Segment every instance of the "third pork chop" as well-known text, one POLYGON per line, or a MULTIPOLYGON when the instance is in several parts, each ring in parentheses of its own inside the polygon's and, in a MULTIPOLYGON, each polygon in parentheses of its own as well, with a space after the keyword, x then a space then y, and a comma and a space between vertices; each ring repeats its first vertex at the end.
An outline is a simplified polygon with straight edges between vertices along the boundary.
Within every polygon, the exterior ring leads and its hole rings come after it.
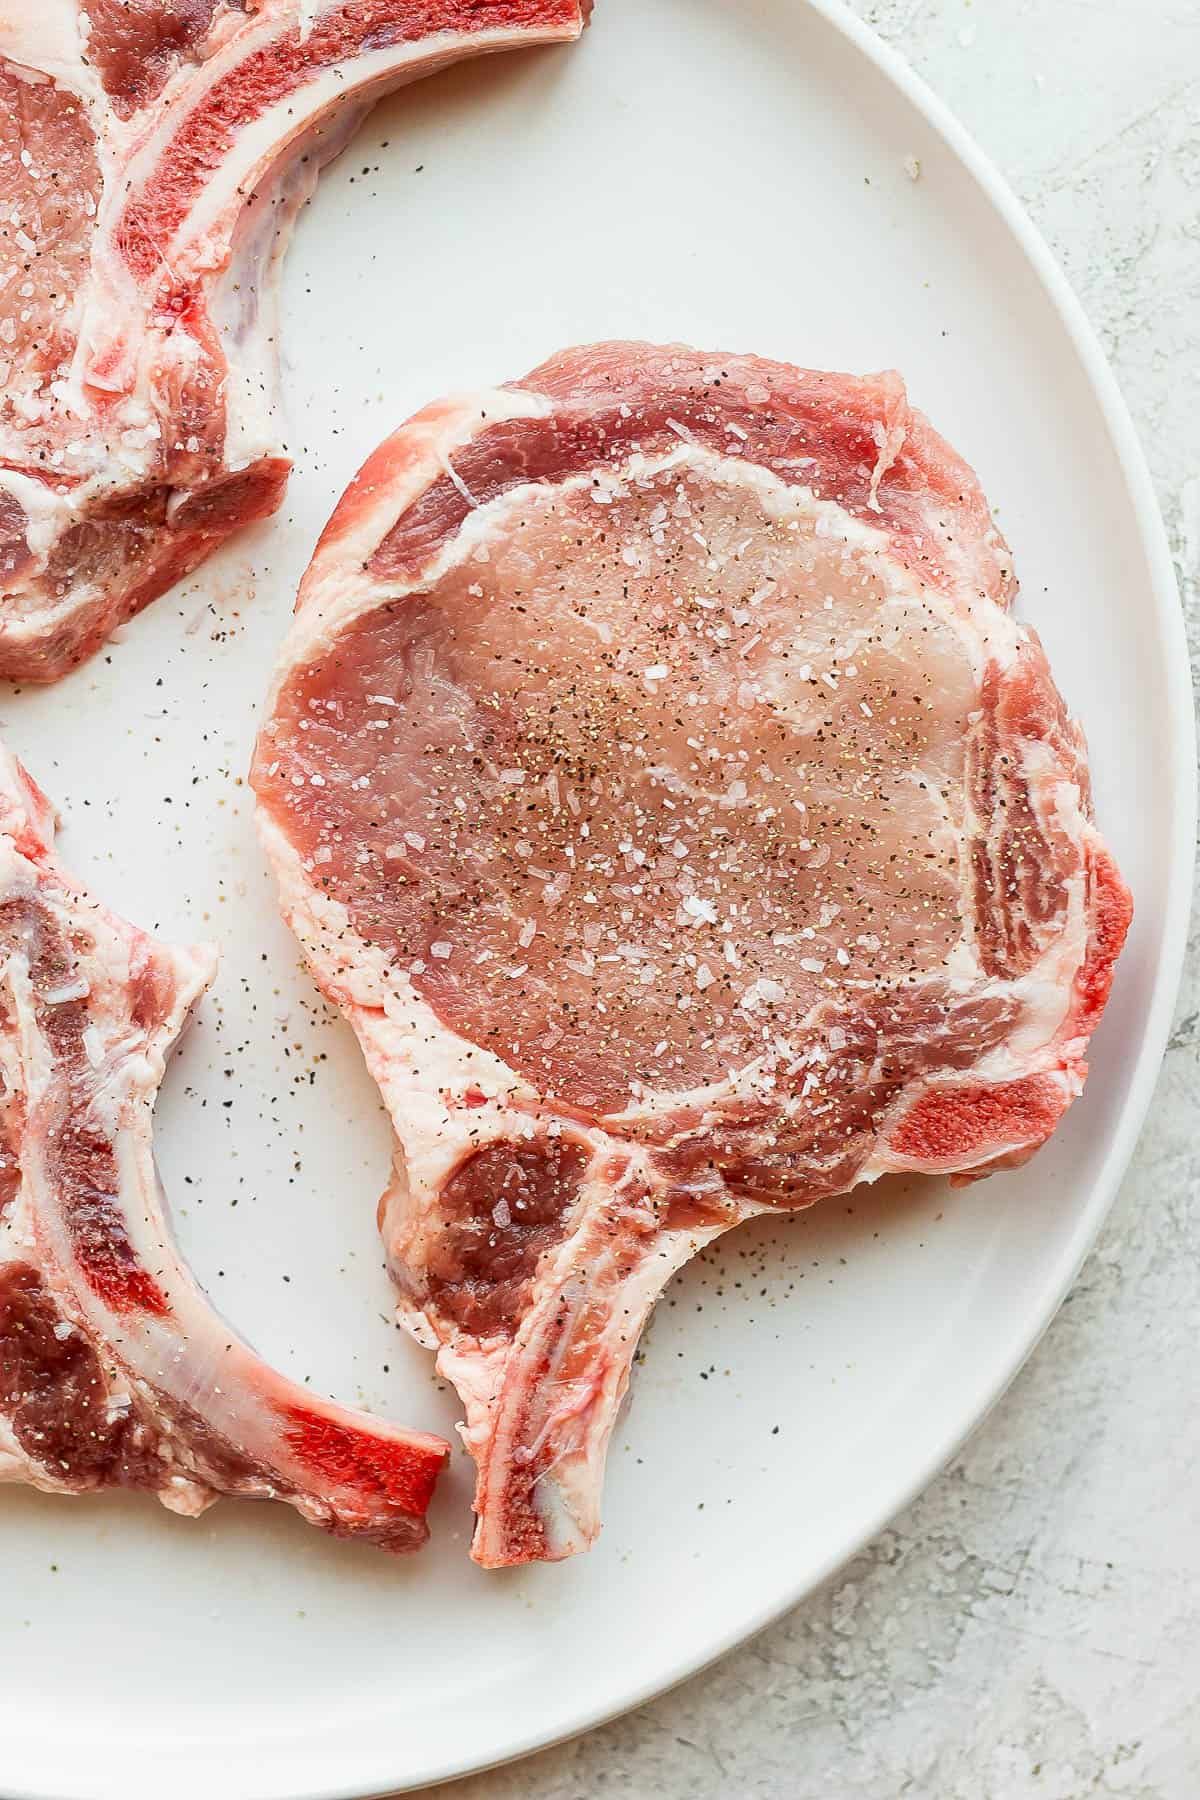
POLYGON ((307 573, 254 763, 261 823, 289 917, 319 983, 350 1017, 390 1110, 398 1146, 381 1222, 405 1320, 461 1391, 478 1475, 475 1557, 489 1565, 566 1555, 595 1537, 604 1452, 643 1321, 670 1274, 701 1246, 756 1211, 799 1207, 894 1169, 979 1175, 1030 1156, 1077 1094, 1129 915, 1129 898, 1094 825, 1082 735, 1066 713, 1035 635, 1009 615, 1015 576, 974 475, 908 402, 896 376, 859 379, 675 347, 609 343, 562 354, 521 382, 430 406, 378 450, 342 500, 307 573))
POLYGON ((171 1510, 195 1517, 221 1494, 281 1499, 330 1532, 397 1551, 416 1549, 426 1540, 425 1512, 447 1445, 324 1400, 265 1364, 217 1313, 184 1264, 174 1241, 153 1155, 152 1110, 167 1055, 214 970, 210 951, 166 945, 108 910, 64 869, 54 849, 54 810, 21 765, 0 745, 0 1483, 25 1482, 52 1493, 84 1494, 114 1487, 149 1491, 171 1510))

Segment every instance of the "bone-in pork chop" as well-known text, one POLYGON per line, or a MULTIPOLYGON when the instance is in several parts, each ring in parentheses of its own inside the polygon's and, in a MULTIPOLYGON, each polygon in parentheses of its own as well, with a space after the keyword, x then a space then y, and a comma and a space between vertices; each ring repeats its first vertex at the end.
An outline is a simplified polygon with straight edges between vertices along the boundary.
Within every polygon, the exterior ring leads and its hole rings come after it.
POLYGON ((181 578, 237 527, 270 514, 281 501, 289 469, 277 411, 275 276, 290 227, 324 163, 337 154, 378 95, 470 55, 578 37, 591 0, 10 0, 0 11, 0 678, 51 681, 95 651, 116 626, 181 578))
POLYGON ((448 1449, 441 1439, 398 1429, 317 1397, 265 1365, 214 1311, 181 1262, 166 1221, 152 1150, 151 1114, 166 1055, 214 970, 208 950, 170 948, 116 917, 66 874, 54 856, 50 805, 17 762, 0 749, 0 1479, 74 1495, 112 1486, 149 1490, 176 1513, 197 1514, 220 1494, 281 1499, 330 1532, 400 1550, 416 1549, 427 1537, 423 1515, 448 1449))
POLYGON ((754 1212, 799 1207, 897 1169, 978 1176, 1027 1159, 1077 1095, 1129 916, 1129 898, 1093 822, 1083 737, 1064 709, 1036 636, 1009 614, 1015 575, 973 472, 908 404, 900 380, 811 373, 749 357, 617 343, 563 353, 521 382, 430 406, 381 447, 345 494, 306 575, 255 758, 260 821, 290 919, 318 982, 350 1017, 395 1124, 395 1167, 380 1219, 404 1319, 460 1390, 478 1476, 474 1554, 485 1565, 566 1556, 595 1537, 604 1452, 644 1318, 670 1275, 701 1246, 754 1212))

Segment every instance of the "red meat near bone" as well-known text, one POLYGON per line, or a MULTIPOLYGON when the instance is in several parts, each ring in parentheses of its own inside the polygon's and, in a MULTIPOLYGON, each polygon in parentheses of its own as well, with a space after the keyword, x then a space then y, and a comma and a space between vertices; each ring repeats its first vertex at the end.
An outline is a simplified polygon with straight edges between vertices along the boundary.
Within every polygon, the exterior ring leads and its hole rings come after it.
POLYGON ((1105 1005, 1131 902, 1094 823, 1083 737, 1064 709, 1036 635, 1009 613, 1016 578, 974 474, 908 403, 899 378, 817 374, 754 358, 616 342, 562 353, 519 382, 429 406, 375 452, 342 499, 306 574, 255 755, 260 824, 289 918, 319 984, 351 1020, 395 1126, 394 1172, 379 1215, 404 1320, 460 1391, 478 1474, 474 1556, 488 1566, 569 1555, 595 1538, 605 1450, 644 1319, 670 1276, 700 1248, 748 1216, 817 1201, 894 1170, 978 1176, 1024 1162, 1083 1088, 1087 1043, 1105 1005))
POLYGON ((66 0, 10 0, 0 15, 0 678, 52 681, 95 651, 117 626, 183 576, 239 527, 270 514, 281 502, 289 470, 277 405, 275 282, 286 238, 323 165, 340 150, 381 93, 476 54, 576 38, 591 0, 66 0))
POLYGON ((214 971, 209 950, 170 948, 107 911, 55 859, 51 806, 12 756, 0 749, 0 1481, 25 1482, 52 1493, 80 1494, 111 1487, 147 1490, 176 1512, 195 1516, 222 1494, 283 1500, 332 1533, 402 1552, 426 1540, 425 1510, 449 1449, 440 1438, 402 1430, 320 1398, 266 1366, 215 1312, 181 1261, 166 1220, 152 1149, 152 1110, 167 1054, 214 971))

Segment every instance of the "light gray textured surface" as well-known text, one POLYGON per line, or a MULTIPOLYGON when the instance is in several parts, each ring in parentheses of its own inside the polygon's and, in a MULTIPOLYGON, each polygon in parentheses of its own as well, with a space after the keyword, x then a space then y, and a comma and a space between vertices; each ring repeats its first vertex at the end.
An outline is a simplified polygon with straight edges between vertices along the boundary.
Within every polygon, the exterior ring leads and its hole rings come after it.
MULTIPOLYGON (((651 1800, 1084 1800, 1195 1800, 1200 1793, 1200 1258, 1200 958, 1193 929, 1188 971, 1157 1099, 1121 1197, 1067 1304, 1007 1398, 947 1472, 842 1574, 770 1631, 672 1694, 571 1744, 441 1790, 459 1800, 651 1800)), ((857 0, 856 10, 908 56, 1006 172, 1055 250, 1101 335, 1145 442, 1172 540, 1188 614, 1194 669, 1200 648, 1200 7, 1192 0, 857 0)))

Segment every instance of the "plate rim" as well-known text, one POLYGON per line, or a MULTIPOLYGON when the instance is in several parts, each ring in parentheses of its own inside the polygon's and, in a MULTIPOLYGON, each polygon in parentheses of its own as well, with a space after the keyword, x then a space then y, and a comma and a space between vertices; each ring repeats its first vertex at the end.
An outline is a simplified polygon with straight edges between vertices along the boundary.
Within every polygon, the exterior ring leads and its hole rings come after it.
MULTIPOLYGON (((1185 625, 1167 534, 1144 451, 1095 329, 1038 228, 999 169, 949 107, 897 51, 851 11, 845 0, 796 0, 840 34, 911 104, 969 175, 1017 244, 1070 341, 1101 412, 1130 504, 1167 656, 1163 698, 1170 749, 1169 779, 1173 790, 1171 855, 1151 993, 1121 1119, 1077 1224, 1059 1257, 1041 1306, 1030 1318, 977 1412, 944 1438, 840 1548, 773 1593, 769 1601, 706 1641, 702 1650, 675 1658, 658 1674, 635 1685, 613 1704, 579 1706, 570 1716, 517 1734, 508 1744, 483 1758, 462 1753, 399 1776, 375 1765, 379 1747, 360 1755, 360 1772, 345 1781, 285 1789, 269 1779, 245 1790, 259 1800, 359 1800, 371 1794, 402 1794, 495 1769, 609 1723, 693 1678, 792 1610, 850 1561, 927 1487, 983 1423, 1032 1355, 1063 1303, 1111 1208, 1146 1120, 1157 1083, 1182 976, 1193 886, 1191 857, 1177 847, 1195 843, 1197 815, 1196 727, 1185 625)), ((65 1800, 63 1788, 26 1784, 3 1790, 8 1800, 65 1800)))

